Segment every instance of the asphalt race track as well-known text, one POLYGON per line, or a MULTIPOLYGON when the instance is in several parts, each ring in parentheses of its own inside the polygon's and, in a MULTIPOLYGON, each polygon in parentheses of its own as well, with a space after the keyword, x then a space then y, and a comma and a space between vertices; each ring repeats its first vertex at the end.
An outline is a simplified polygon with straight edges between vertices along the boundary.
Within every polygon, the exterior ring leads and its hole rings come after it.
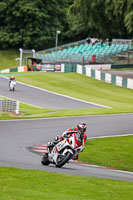
MULTIPOLYGON (((77 125, 78 122, 82 121, 86 122, 88 127, 87 132, 88 138, 94 137, 109 136, 122 135, 129 134, 133 134, 133 114, 122 114, 120 115, 112 115, 92 116, 61 118, 42 119, 30 120, 22 120, 14 121, 16 120, 6 121, 0 121, 0 166, 9 166, 26 169, 36 169, 45 171, 62 173, 67 174, 73 174, 81 176, 95 177, 99 177, 113 179, 124 180, 129 181, 133 181, 133 173, 120 171, 111 169, 106 169, 102 167, 92 166, 91 163, 88 165, 71 162, 67 164, 61 168, 57 168, 53 165, 49 165, 48 167, 41 165, 41 156, 35 153, 29 152, 27 148, 36 145, 41 146, 45 144, 49 141, 52 141, 54 137, 58 134, 60 135, 63 131, 72 126, 77 125)), ((0 95, 4 96, 9 92, 7 87, 6 94, 3 93, 3 89, 0 89, 0 95)), ((28 92, 31 88, 26 89, 27 86, 20 85, 21 89, 24 89, 28 92)), ((0 79, 8 81, 2 77, 0 79)), ((18 92, 15 90, 14 95, 18 92)))
POLYGON ((42 157, 36 154, 30 153, 26 148, 33 145, 42 145, 53 139, 56 134, 60 134, 66 129, 70 126, 76 125, 80 121, 84 121, 88 124, 87 137, 95 137, 124 134, 133 134, 133 114, 128 114, 124 115, 97 116, 96 116, 80 117, 63 118, 49 119, 29 120, 9 121, 0 121, 0 166, 10 166, 27 169, 37 169, 52 172, 57 172, 67 174, 73 174, 82 176, 107 178, 116 179, 122 180, 133 181, 133 173, 129 173, 110 170, 111 169, 106 169, 89 165, 80 164, 72 163, 70 162, 60 169, 55 167, 54 165, 49 165, 48 167, 42 166, 40 162, 42 157))
POLYGON ((17 82, 15 92, 10 92, 9 90, 8 83, 8 79, 3 77, 0 77, 0 95, 23 102, 27 104, 28 104, 44 108, 55 109, 72 109, 97 108, 104 107, 104 106, 93 104, 83 101, 77 100, 70 98, 68 98, 62 95, 55 95, 54 93, 39 89, 17 82))

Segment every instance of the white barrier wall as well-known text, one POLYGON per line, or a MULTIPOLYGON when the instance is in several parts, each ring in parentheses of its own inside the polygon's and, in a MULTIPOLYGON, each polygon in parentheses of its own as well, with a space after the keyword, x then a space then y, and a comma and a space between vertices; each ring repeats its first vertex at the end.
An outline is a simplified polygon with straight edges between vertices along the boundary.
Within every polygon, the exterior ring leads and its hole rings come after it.
POLYGON ((122 86, 122 77, 118 76, 116 76, 116 85, 118 86, 122 86))
POLYGON ((91 77, 91 68, 87 67, 86 68, 86 76, 91 77))
POLYGON ((133 89, 133 79, 129 79, 131 78, 127 79, 128 80, 127 83, 127 88, 133 89))
POLYGON ((61 64, 61 72, 64 72, 65 70, 65 64, 61 64))
POLYGON ((111 74, 107 73, 105 73, 105 82, 110 83, 111 83, 111 74))
POLYGON ((77 73, 82 74, 82 65, 77 64, 77 73))
POLYGON ((97 80, 101 80, 101 71, 95 70, 95 77, 97 80))
POLYGON ((24 72, 24 66, 20 66, 22 67, 18 67, 18 72, 24 72))
POLYGON ((9 73, 10 71, 10 69, 4 69, 6 70, 1 70, 0 73, 9 73))

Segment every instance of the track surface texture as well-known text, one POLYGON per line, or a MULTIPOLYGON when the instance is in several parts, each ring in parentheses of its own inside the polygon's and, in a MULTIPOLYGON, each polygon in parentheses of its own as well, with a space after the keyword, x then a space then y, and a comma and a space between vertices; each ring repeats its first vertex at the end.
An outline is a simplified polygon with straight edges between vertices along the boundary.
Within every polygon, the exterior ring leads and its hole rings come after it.
MULTIPOLYGON (((133 114, 123 114, 121 115, 110 115, 78 117, 62 118, 45 119, 9 121, 0 121, 0 166, 11 166, 26 169, 35 169, 47 171, 52 172, 57 172, 67 174, 73 174, 81 176, 98 177, 130 181, 133 181, 133 173, 123 172, 115 170, 107 169, 90 165, 76 163, 70 162, 60 169, 55 167, 54 165, 50 165, 47 167, 41 165, 41 156, 35 153, 28 152, 29 147, 37 146, 41 146, 45 144, 49 141, 52 141, 55 136, 60 134, 69 127, 75 126, 78 122, 82 121, 86 122, 88 127, 87 132, 87 137, 92 137, 111 136, 127 134, 133 134, 133 114)), ((10 92, 8 88, 8 79, 0 77, 0 95, 15 99, 23 102, 41 107, 44 107, 52 109, 58 109, 91 108, 101 107, 100 106, 91 104, 61 96, 53 94, 49 92, 45 91, 18 83, 17 84, 15 92, 10 92)))
POLYGON ((28 104, 44 108, 55 109, 76 109, 95 108, 105 107, 91 103, 73 99, 72 98, 68 98, 62 95, 52 93, 42 89, 38 89, 34 87, 29 86, 25 84, 19 83, 17 81, 15 92, 9 91, 8 83, 8 79, 3 77, 0 77, 0 95, 23 102, 27 104, 28 104))
POLYGON ((36 145, 40 146, 45 144, 49 141, 52 141, 54 137, 58 134, 60 135, 64 130, 75 125, 81 121, 85 121, 88 127, 87 134, 88 137, 112 136, 116 135, 131 134, 133 133, 133 114, 123 114, 121 115, 110 115, 96 116, 76 117, 64 118, 42 119, 34 120, 4 121, 0 121, 0 166, 11 166, 19 168, 28 169, 35 169, 42 170, 50 172, 55 172, 67 174, 73 174, 81 176, 95 177, 99 177, 113 179, 124 180, 129 181, 133 181, 133 173, 122 172, 120 171, 102 168, 103 167, 90 166, 92 165, 79 164, 71 162, 65 165, 61 168, 56 168, 54 165, 44 166, 41 165, 41 156, 34 153, 29 152, 26 148, 36 145))

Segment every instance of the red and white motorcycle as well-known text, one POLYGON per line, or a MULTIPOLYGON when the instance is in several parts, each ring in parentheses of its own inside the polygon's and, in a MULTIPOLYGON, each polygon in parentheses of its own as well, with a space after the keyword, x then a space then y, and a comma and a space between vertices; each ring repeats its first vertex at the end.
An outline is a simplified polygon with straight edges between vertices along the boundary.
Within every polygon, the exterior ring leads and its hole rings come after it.
POLYGON ((82 140, 82 145, 78 146, 76 142, 76 135, 74 134, 68 138, 64 138, 64 140, 63 140, 58 143, 50 150, 50 148, 47 148, 47 151, 43 156, 41 161, 42 165, 49 165, 51 163, 55 165, 57 167, 62 167, 64 165, 71 159, 75 160, 75 157, 78 153, 83 151, 84 147, 84 140, 82 140))

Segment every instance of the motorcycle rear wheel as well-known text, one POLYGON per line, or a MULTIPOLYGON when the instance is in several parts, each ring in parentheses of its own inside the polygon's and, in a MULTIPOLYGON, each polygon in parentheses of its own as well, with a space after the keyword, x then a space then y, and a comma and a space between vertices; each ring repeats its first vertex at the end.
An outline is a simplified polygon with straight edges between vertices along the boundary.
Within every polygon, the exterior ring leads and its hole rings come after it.
POLYGON ((67 156, 63 156, 65 157, 61 160, 59 161, 57 161, 56 167, 60 168, 61 167, 65 164, 71 159, 72 155, 69 151, 66 155, 67 156))
POLYGON ((50 164, 48 157, 48 155, 46 154, 44 154, 41 160, 42 165, 46 165, 46 166, 50 164))

